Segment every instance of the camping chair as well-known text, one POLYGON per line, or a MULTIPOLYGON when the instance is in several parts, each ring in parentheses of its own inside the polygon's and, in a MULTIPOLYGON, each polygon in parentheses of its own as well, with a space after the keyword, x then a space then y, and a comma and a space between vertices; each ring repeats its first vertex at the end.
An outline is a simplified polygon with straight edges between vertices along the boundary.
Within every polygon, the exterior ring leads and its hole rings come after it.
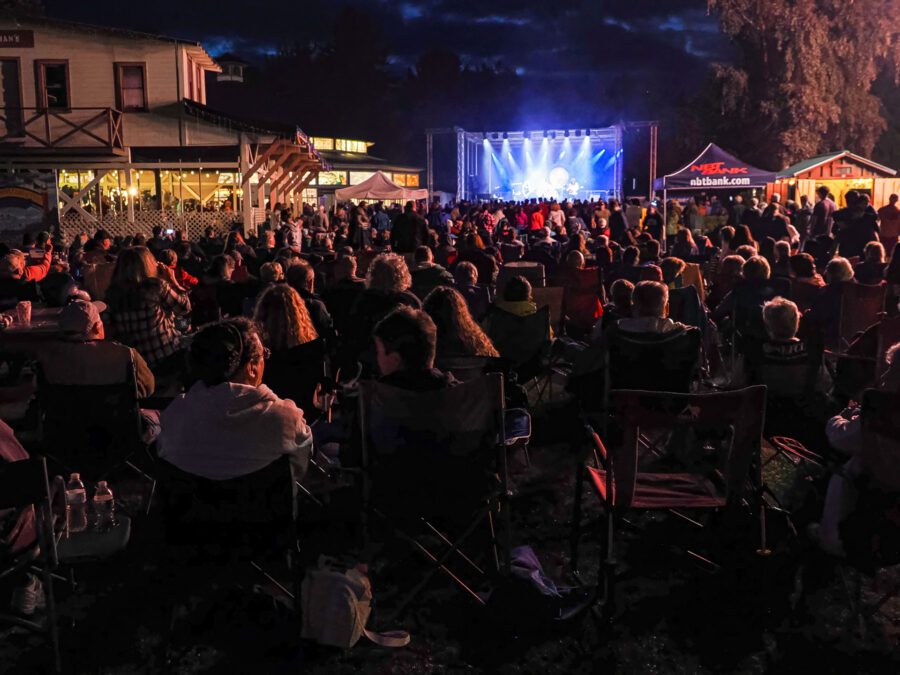
POLYGON ((553 397, 553 380, 555 375, 566 374, 560 367, 559 360, 552 355, 553 341, 551 323, 552 307, 548 304, 539 307, 534 314, 523 316, 516 315, 493 306, 485 322, 485 332, 491 339, 501 356, 511 363, 512 371, 516 373, 518 383, 527 389, 532 389, 536 392, 537 402, 541 402, 546 394, 553 397))
POLYGON ((523 260, 504 264, 499 270, 496 281, 496 291, 497 297, 503 297, 503 291, 508 280, 516 276, 523 276, 528 280, 532 287, 532 289, 545 287, 546 283, 545 267, 542 263, 523 260))
MULTIPOLYGON (((765 402, 765 387, 756 386, 732 392, 689 394, 620 390, 611 392, 608 416, 603 417, 604 434, 602 439, 591 424, 586 425, 594 446, 594 463, 579 467, 576 482, 571 545, 572 571, 578 572, 578 551, 581 535, 581 499, 584 480, 588 478, 605 511, 605 549, 600 572, 604 579, 608 613, 614 609, 615 559, 615 528, 624 513, 630 510, 665 510, 680 516, 679 509, 721 510, 737 504, 747 491, 748 484, 761 483, 759 458, 765 402), (640 455, 640 438, 649 429, 672 433, 665 457, 640 455)), ((766 550, 765 514, 759 504, 761 550, 766 550)), ((707 559, 692 553, 696 559, 707 559)))
POLYGON ((52 644, 55 672, 61 672, 57 613, 53 586, 54 572, 58 564, 47 466, 45 458, 33 458, 0 465, 0 509, 21 509, 33 506, 36 538, 34 545, 27 549, 0 560, 0 582, 38 567, 41 575, 46 599, 47 616, 46 625, 14 615, 0 612, 0 622, 22 627, 32 632, 48 634, 52 644))
POLYGON ((429 561, 430 569, 399 603, 394 615, 401 614, 437 572, 441 571, 478 603, 483 605, 485 600, 451 568, 451 560, 458 557, 468 569, 482 575, 482 566, 459 549, 484 521, 488 523, 495 568, 507 568, 509 559, 509 515, 506 452, 509 441, 504 432, 503 380, 498 373, 449 388, 435 391, 407 391, 372 381, 360 383, 359 411, 362 445, 364 524, 367 550, 371 529, 369 515, 375 515, 388 524, 396 537, 406 541, 429 561), (439 539, 443 552, 433 551, 409 531, 422 528, 439 539), (504 513, 506 533, 501 542, 495 532, 494 513, 504 513), (439 530, 435 522, 462 532, 455 540, 439 530))
POLYGON ((189 474, 162 459, 158 462, 159 490, 164 528, 165 564, 171 579, 172 621, 166 641, 166 651, 174 629, 177 606, 201 586, 206 589, 215 578, 233 584, 255 578, 260 572, 293 602, 294 610, 299 614, 300 569, 294 518, 294 483, 289 457, 285 455, 254 473, 226 480, 212 480, 189 474), (290 589, 277 581, 262 565, 279 563, 290 551, 290 589))
POLYGON ((886 288, 884 284, 874 285, 859 284, 854 281, 848 281, 842 287, 839 327, 840 325, 840 336, 838 351, 842 352, 847 349, 855 336, 879 321, 884 309, 886 288))
MULTIPOLYGON (((847 555, 847 563, 860 571, 862 575, 874 577, 879 570, 897 565, 900 561, 900 529, 896 522, 896 512, 900 505, 900 393, 869 389, 862 396, 862 421, 863 439, 860 457, 866 474, 865 485, 861 490, 855 511, 841 526, 841 536, 847 555)), ((900 591, 900 586, 896 583, 866 610, 862 605, 863 580, 860 576, 855 601, 851 600, 852 609, 864 634, 865 619, 874 616, 900 591)))
POLYGON ((881 381, 889 366, 886 359, 887 353, 891 346, 900 342, 900 317, 894 317, 890 318, 884 318, 879 325, 878 330, 878 346, 876 366, 876 384, 881 381))
POLYGON ((563 287, 538 287, 532 289, 532 297, 539 310, 544 307, 549 307, 550 322, 551 326, 558 335, 563 333, 565 317, 563 309, 565 290, 563 287))
POLYGON ((461 382, 469 382, 490 373, 500 373, 506 376, 509 371, 509 365, 505 359, 494 357, 472 356, 455 356, 451 357, 438 357, 435 362, 435 367, 444 372, 448 372, 461 382))
POLYGON ((279 397, 292 400, 303 411, 307 421, 317 419, 318 412, 313 403, 317 386, 325 381, 326 353, 324 342, 320 337, 311 341, 294 347, 282 352, 274 352, 267 361, 262 381, 279 397))
POLYGON ((133 461, 138 452, 146 449, 143 439, 143 426, 138 402, 134 364, 132 360, 123 382, 103 385, 59 384, 49 382, 41 371, 38 372, 39 427, 41 442, 47 456, 67 471, 76 470, 103 478, 121 465, 127 466, 154 484, 153 478, 144 473, 133 461))

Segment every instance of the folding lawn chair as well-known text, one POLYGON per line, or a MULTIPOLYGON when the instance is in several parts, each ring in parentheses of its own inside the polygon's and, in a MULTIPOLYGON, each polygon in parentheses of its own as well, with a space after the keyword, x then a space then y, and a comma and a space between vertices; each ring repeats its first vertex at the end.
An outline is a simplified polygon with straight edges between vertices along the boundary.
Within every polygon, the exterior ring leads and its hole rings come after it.
POLYGON ((484 573, 480 563, 459 549, 485 520, 488 524, 495 568, 506 568, 509 560, 509 515, 506 452, 510 441, 504 430, 504 401, 502 375, 490 374, 478 379, 437 391, 407 391, 376 382, 360 382, 359 413, 362 443, 364 526, 367 542, 372 529, 369 515, 373 514, 386 522, 395 536, 408 542, 428 560, 431 568, 400 602, 394 614, 399 615, 416 597, 437 571, 442 571, 479 604, 485 600, 451 568, 451 561, 457 557, 481 577, 484 573), (412 533, 415 528, 436 536, 444 550, 435 552, 412 533), (503 514, 505 535, 502 540, 497 536, 494 519, 497 513, 503 514), (462 533, 453 539, 438 528, 441 524, 462 533))
MULTIPOLYGON (((611 392, 609 415, 603 417, 603 439, 589 423, 587 427, 593 446, 593 462, 579 468, 576 481, 571 546, 572 570, 578 572, 578 551, 581 535, 581 502, 584 479, 589 479, 592 490, 600 500, 605 514, 604 553, 601 557, 599 575, 603 577, 608 612, 613 611, 616 574, 615 529, 623 514, 631 510, 664 510, 698 524, 680 513, 680 509, 719 510, 735 505, 749 492, 760 517, 760 550, 766 550, 765 517, 756 489, 748 492, 748 485, 761 485, 760 450, 765 402, 765 386, 757 386, 731 392, 692 394, 619 390, 611 392), (664 455, 641 454, 641 438, 644 432, 662 430, 671 434, 664 455)), ((701 555, 691 553, 695 558, 706 560, 701 555)))

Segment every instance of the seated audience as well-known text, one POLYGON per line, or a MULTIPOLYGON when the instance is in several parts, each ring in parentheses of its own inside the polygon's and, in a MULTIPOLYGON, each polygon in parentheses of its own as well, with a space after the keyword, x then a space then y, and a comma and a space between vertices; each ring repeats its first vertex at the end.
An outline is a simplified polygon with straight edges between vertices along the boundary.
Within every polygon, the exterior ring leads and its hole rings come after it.
POLYGON ((454 282, 453 276, 442 266, 434 262, 434 257, 431 249, 426 246, 418 246, 414 253, 415 264, 411 272, 412 285, 411 290, 418 298, 423 299, 434 289, 439 286, 452 286, 454 282))
POLYGON ((635 286, 632 293, 632 316, 628 318, 622 318, 616 324, 619 329, 634 333, 649 333, 660 334, 687 328, 684 324, 677 323, 668 318, 668 289, 663 283, 652 281, 642 281, 635 286))
POLYGON ((491 295, 488 287, 477 284, 478 272, 474 265, 468 262, 460 262, 454 270, 455 287, 465 299, 472 315, 477 321, 481 321, 488 313, 491 302, 491 295))
POLYGON ((425 298, 424 309, 434 322, 437 332, 437 358, 474 356, 499 357, 498 353, 488 337, 473 318, 463 297, 457 290, 444 286, 436 288, 425 298))
POLYGON ((113 337, 134 348, 142 355, 155 373, 172 372, 180 368, 182 363, 181 346, 181 334, 175 323, 177 318, 185 317, 190 313, 191 305, 187 295, 177 282, 171 268, 160 266, 146 247, 133 247, 121 251, 116 262, 112 284, 107 294, 109 325, 113 337))
POLYGON ((300 479, 305 472, 312 447, 312 435, 301 410, 291 401, 278 398, 263 382, 265 367, 265 350, 253 323, 245 319, 233 319, 204 327, 193 339, 189 354, 191 373, 198 380, 186 393, 176 398, 161 415, 161 431, 159 439, 159 456, 187 473, 214 480, 225 480, 250 474, 267 466, 284 454, 290 456, 296 479, 300 479))
POLYGON ((884 274, 887 267, 885 260, 885 250, 883 245, 877 241, 872 241, 866 244, 864 251, 864 259, 854 267, 854 277, 858 283, 867 284, 878 284, 884 281, 884 274))
POLYGON ((375 345, 376 360, 381 382, 400 388, 416 391, 428 391, 442 389, 455 384, 455 379, 433 367, 436 355, 437 330, 433 321, 423 310, 401 305, 389 313, 376 324, 372 333, 375 345))
POLYGON ((333 343, 335 336, 333 320, 325 304, 314 291, 315 283, 315 273, 311 265, 304 260, 298 259, 285 271, 285 280, 300 296, 304 301, 317 333, 327 343, 333 343))

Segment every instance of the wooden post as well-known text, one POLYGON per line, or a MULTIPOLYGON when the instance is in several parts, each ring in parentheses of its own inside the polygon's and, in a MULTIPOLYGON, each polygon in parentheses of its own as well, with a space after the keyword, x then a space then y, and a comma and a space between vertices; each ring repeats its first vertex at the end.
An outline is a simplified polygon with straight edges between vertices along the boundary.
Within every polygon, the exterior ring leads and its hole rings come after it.
POLYGON ((135 197, 132 193, 132 173, 131 164, 128 164, 125 169, 127 201, 127 220, 130 225, 134 225, 135 219, 134 201, 135 197))
POLYGON ((250 179, 250 147, 246 135, 242 133, 240 137, 240 152, 239 167, 241 179, 240 184, 242 191, 241 210, 244 223, 244 231, 249 233, 255 225, 253 221, 253 212, 252 195, 250 179))

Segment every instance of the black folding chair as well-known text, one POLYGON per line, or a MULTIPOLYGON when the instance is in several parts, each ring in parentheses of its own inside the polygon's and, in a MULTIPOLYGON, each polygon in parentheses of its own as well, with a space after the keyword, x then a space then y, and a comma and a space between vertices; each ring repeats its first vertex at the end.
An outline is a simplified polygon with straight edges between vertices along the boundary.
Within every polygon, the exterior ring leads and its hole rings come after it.
POLYGON ((212 480, 188 473, 162 459, 158 461, 159 491, 165 535, 164 561, 170 578, 169 586, 172 590, 173 616, 180 600, 209 586, 212 580, 218 579, 230 584, 262 574, 293 602, 294 610, 299 616, 300 571, 294 512, 294 481, 289 459, 286 455, 252 474, 225 480, 212 480), (290 589, 279 581, 265 569, 284 561, 289 551, 290 589))
POLYGON ((16 615, 0 613, 0 623, 12 624, 36 633, 47 633, 52 643, 55 671, 60 673, 61 665, 59 646, 58 622, 53 585, 53 572, 58 566, 57 552, 46 460, 42 457, 0 464, 0 509, 16 509, 33 508, 36 539, 33 545, 22 551, 0 558, 0 583, 32 570, 40 571, 46 600, 47 618, 45 625, 16 615))
POLYGON ((401 614, 439 570, 482 606, 485 600, 451 568, 451 560, 458 558, 481 577, 485 573, 480 563, 459 549, 484 521, 488 523, 495 568, 507 568, 509 560, 509 516, 506 456, 507 441, 504 429, 503 379, 499 374, 491 374, 475 380, 437 391, 407 391, 375 382, 360 382, 359 410, 362 444, 364 524, 367 548, 371 531, 369 515, 373 514, 389 524, 393 535, 407 542, 429 561, 430 569, 399 603, 394 615, 401 614), (437 538, 444 551, 432 550, 410 531, 422 530, 437 538), (495 527, 494 514, 503 513, 506 536, 500 540, 495 527), (438 528, 440 523, 461 533, 453 539, 438 528))
POLYGON ((40 412, 40 430, 41 446, 46 456, 66 471, 78 471, 102 479, 120 467, 126 466, 139 474, 151 483, 151 499, 155 480, 135 463, 138 454, 147 449, 143 439, 143 423, 141 418, 134 365, 132 360, 122 382, 106 385, 61 384, 49 382, 43 372, 38 373, 38 400, 40 412))

